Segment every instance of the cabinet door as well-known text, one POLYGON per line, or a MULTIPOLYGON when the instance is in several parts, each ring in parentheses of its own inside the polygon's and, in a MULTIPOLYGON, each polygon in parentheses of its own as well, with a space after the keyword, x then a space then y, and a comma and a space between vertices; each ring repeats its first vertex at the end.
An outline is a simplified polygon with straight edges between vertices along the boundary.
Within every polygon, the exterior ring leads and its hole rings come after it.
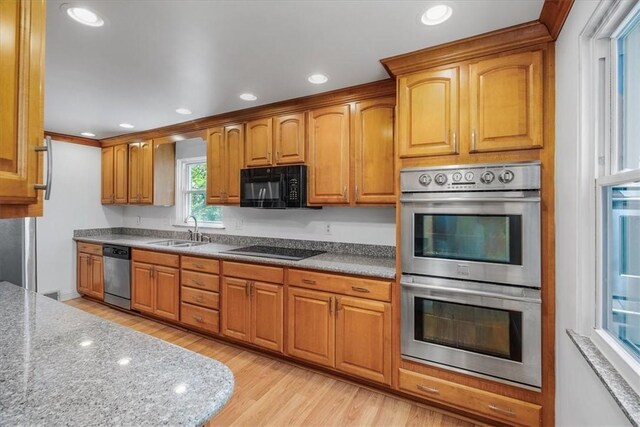
POLYGON ((285 115, 274 118, 274 132, 275 156, 275 163, 279 165, 302 163, 305 161, 305 128, 304 113, 293 114, 285 115))
POLYGON ((391 204, 395 203, 394 127, 395 100, 391 98, 384 98, 375 100, 358 102, 356 106, 355 119, 355 202, 359 204, 371 203, 376 204, 387 203, 391 204))
POLYGON ((349 151, 350 137, 350 105, 342 105, 314 110, 310 112, 309 125, 309 171, 308 180, 309 202, 313 204, 347 204, 349 200, 349 179, 350 155, 349 151))
POLYGON ((398 133, 399 153, 400 157, 416 157, 438 155, 457 154, 459 150, 459 117, 460 113, 459 94, 459 69, 455 67, 450 69, 434 71, 427 71, 400 78, 398 82, 398 133))
POLYGON ((349 373, 371 380, 390 385, 391 379, 391 305, 387 303, 343 296, 338 297, 336 316, 336 368, 349 373))
POLYGON ((104 285, 103 276, 104 272, 103 265, 103 258, 100 256, 91 255, 91 271, 90 292, 92 296, 101 300, 104 298, 104 285))
POLYGON ((153 268, 154 290, 154 314, 158 316, 172 320, 178 320, 179 316, 179 288, 180 284, 179 275, 179 270, 175 268, 155 265, 153 268))
POLYGON ((333 310, 334 298, 332 294, 289 287, 287 301, 288 310, 287 327, 287 353, 292 356, 330 367, 335 367, 335 322, 333 310))
POLYGON ((218 205, 222 203, 225 184, 225 159, 224 136, 224 130, 221 128, 213 128, 209 130, 207 146, 207 203, 218 205))
POLYGON ((101 165, 101 200, 102 204, 112 204, 115 202, 114 183, 114 147, 102 148, 101 165))
POLYGON ((128 157, 128 146, 125 144, 114 146, 113 184, 114 190, 114 202, 117 204, 126 204, 128 200, 128 170, 129 166, 128 157))
POLYGON ((2 86, 0 93, 0 204, 6 203, 28 205, 39 203, 34 185, 38 183, 41 172, 39 168, 39 154, 35 151, 36 147, 43 145, 43 93, 45 1, 11 0, 2 0, 0 4, 0 82, 2 86))
POLYGON ((222 321, 222 334, 244 341, 250 342, 250 331, 251 317, 250 300, 249 291, 250 293, 249 281, 225 277, 223 278, 222 295, 222 307, 221 311, 222 321))
POLYGON ((471 146, 471 152, 480 152, 539 148, 543 146, 543 51, 534 51, 486 60, 471 64, 469 69, 471 146))
POLYGON ((148 204, 153 204, 153 174, 153 141, 146 141, 141 143, 140 144, 140 176, 139 180, 140 190, 140 199, 139 203, 148 204))
POLYGON ((273 133, 272 128, 272 118, 256 120, 247 123, 245 141, 245 158, 247 167, 260 166, 270 166, 272 162, 273 133))
POLYGON ((243 125, 225 126, 225 148, 227 163, 226 175, 225 204, 240 204, 240 171, 244 165, 243 148, 244 144, 243 129, 243 125))
POLYGON ((283 351, 283 286, 257 282, 251 284, 251 342, 256 345, 279 352, 283 351))
POLYGON ((153 313, 154 307, 154 289, 152 273, 153 266, 149 264, 134 261, 132 264, 132 308, 144 312, 153 313))
POLYGON ((141 199, 141 180, 140 182, 141 174, 141 147, 140 143, 132 143, 128 145, 128 157, 129 161, 128 176, 128 203, 139 203, 141 199))
POLYGON ((91 294, 91 274, 90 263, 91 255, 83 253, 78 253, 77 258, 77 289, 79 293, 84 294, 91 294))

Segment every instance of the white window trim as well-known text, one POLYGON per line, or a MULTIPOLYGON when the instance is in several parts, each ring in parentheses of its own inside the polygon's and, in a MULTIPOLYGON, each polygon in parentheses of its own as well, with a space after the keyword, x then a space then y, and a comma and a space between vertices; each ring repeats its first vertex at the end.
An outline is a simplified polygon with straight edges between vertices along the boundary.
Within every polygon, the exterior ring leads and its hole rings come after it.
POLYGON ((627 23, 629 18, 640 11, 640 1, 604 0, 598 6, 580 36, 580 85, 578 102, 580 122, 578 134, 578 198, 577 239, 578 261, 576 279, 578 283, 578 293, 576 300, 578 307, 578 332, 589 337, 603 354, 636 392, 640 394, 640 362, 606 330, 602 328, 603 286, 602 257, 602 188, 612 184, 640 179, 640 171, 625 171, 610 175, 611 159, 617 159, 617 144, 610 143, 617 140, 617 125, 610 129, 610 123, 617 124, 618 105, 611 105, 610 88, 615 86, 616 73, 611 73, 611 64, 607 62, 610 52, 616 52, 615 42, 610 39, 618 35, 617 31, 627 23))
MULTIPOLYGON (((176 159, 176 187, 175 192, 176 196, 175 211, 175 220, 173 225, 177 227, 193 227, 193 222, 186 222, 184 217, 185 215, 185 209, 184 186, 186 181, 186 177, 184 173, 184 168, 185 164, 198 163, 202 160, 202 157, 193 157, 189 158, 176 159)), ((199 222, 198 223, 199 228, 208 229, 225 229, 224 221, 214 222, 199 222)))

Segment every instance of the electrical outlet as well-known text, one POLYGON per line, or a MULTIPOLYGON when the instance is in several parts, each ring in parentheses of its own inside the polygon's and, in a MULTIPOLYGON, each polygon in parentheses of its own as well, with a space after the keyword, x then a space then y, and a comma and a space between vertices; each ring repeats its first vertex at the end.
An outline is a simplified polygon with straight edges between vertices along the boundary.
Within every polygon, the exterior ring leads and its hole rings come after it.
POLYGON ((325 236, 326 235, 330 235, 332 234, 332 230, 331 223, 325 223, 323 228, 325 236))
POLYGON ((244 225, 244 220, 242 219, 236 219, 235 228, 238 229, 242 229, 244 225))
POLYGON ((137 216, 136 219, 136 224, 139 225, 140 225, 142 221, 140 216, 137 216))

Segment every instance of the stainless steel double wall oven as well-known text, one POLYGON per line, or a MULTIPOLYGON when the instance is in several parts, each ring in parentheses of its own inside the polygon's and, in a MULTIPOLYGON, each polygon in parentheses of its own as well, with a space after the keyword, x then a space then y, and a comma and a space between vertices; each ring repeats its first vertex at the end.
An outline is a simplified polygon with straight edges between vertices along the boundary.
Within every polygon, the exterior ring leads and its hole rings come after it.
POLYGON ((540 165, 536 161, 525 163, 476 165, 432 168, 406 169, 401 171, 402 267, 402 353, 405 357, 446 366, 466 372, 536 387, 541 386, 541 310, 540 287, 541 283, 540 226, 540 165))

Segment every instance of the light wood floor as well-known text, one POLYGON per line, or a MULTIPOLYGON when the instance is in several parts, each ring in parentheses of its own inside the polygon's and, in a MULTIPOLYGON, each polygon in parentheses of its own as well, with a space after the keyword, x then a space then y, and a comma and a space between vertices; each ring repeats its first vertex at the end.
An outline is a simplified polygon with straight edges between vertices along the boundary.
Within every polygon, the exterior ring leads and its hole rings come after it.
POLYGON ((233 371, 235 378, 235 392, 226 407, 211 421, 209 425, 262 426, 473 426, 474 424, 400 398, 394 397, 321 373, 316 372, 276 359, 236 347, 157 322, 122 312, 83 298, 79 298, 66 302, 71 306, 202 354, 225 363, 233 371))

